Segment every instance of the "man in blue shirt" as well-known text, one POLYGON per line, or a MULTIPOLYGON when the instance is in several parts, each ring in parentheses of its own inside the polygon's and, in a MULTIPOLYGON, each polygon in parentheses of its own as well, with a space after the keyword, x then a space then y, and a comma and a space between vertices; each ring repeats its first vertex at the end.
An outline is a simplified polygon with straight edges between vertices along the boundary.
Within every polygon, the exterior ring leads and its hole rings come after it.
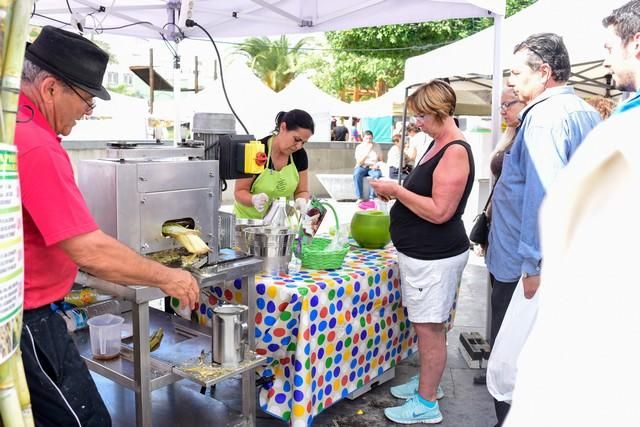
POLYGON ((640 93, 638 85, 640 81, 640 1, 634 0, 613 11, 610 15, 604 18, 602 22, 607 31, 604 47, 607 53, 603 64, 612 75, 617 89, 628 92, 636 92, 633 96, 616 108, 613 114, 621 113, 640 106, 640 93))
MULTIPOLYGON (((569 56, 561 37, 553 33, 534 34, 515 47, 508 85, 527 106, 520 113, 521 125, 512 147, 504 156, 502 173, 495 186, 492 201, 492 219, 486 261, 492 284, 491 306, 492 311, 491 340, 493 344, 518 281, 522 277, 526 297, 531 298, 539 288, 542 257, 540 249, 538 222, 538 212, 547 188, 552 184, 560 170, 565 166, 586 135, 600 120, 600 114, 575 94, 573 88, 566 85, 570 72, 569 56)), ((496 414, 500 426, 510 407, 506 402, 496 402, 496 414)))

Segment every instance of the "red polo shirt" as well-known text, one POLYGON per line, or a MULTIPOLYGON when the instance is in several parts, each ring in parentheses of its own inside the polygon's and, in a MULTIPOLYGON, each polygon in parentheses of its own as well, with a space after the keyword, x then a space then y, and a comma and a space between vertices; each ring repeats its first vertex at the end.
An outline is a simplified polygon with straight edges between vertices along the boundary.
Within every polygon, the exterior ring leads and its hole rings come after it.
POLYGON ((21 93, 19 100, 18 124, 16 126, 15 141, 18 151, 18 165, 22 202, 25 260, 25 274, 24 305, 25 309, 37 308, 63 298, 69 292, 77 272, 77 267, 73 260, 56 244, 62 241, 98 229, 75 182, 72 166, 66 151, 62 148, 60 139, 31 100, 21 93))

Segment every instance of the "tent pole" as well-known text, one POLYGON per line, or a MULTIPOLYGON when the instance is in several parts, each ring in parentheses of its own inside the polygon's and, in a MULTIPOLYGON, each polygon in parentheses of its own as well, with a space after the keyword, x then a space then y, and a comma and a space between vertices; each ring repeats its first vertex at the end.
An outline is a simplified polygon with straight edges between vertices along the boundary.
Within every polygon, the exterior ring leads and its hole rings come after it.
MULTIPOLYGON (((493 49, 494 53, 492 87, 492 102, 491 106, 492 118, 492 150, 496 147, 501 136, 501 127, 502 119, 500 115, 500 103, 503 84, 502 49, 502 35, 504 15, 494 15, 494 42, 493 49)), ((486 314, 485 337, 488 342, 491 336, 491 290, 489 273, 486 277, 487 298, 486 299, 486 314)), ((482 163, 488 165, 489 161, 482 163)), ((493 185, 492 181, 489 185, 493 185)))
POLYGON ((492 148, 496 147, 501 136, 501 124, 502 120, 499 109, 502 89, 503 85, 502 50, 502 34, 504 17, 501 15, 494 15, 494 44, 493 48, 494 52, 492 89, 492 148))
POLYGON ((401 184, 402 180, 402 172, 404 164, 404 153, 406 133, 407 113, 407 99, 409 95, 410 90, 415 87, 421 86, 424 83, 417 83, 408 86, 405 88, 404 101, 402 123, 401 146, 400 161, 398 175, 398 184, 401 184))
POLYGON ((174 136, 173 138, 174 146, 178 146, 181 141, 181 119, 180 108, 181 86, 181 70, 180 66, 179 43, 175 42, 174 44, 175 50, 173 74, 173 84, 174 106, 174 136))
POLYGON ((402 179, 402 172, 404 165, 404 155, 406 132, 407 106, 408 93, 411 86, 407 86, 405 89, 403 111, 402 122, 402 126, 400 154, 400 160, 397 180, 399 185, 401 185, 402 179))

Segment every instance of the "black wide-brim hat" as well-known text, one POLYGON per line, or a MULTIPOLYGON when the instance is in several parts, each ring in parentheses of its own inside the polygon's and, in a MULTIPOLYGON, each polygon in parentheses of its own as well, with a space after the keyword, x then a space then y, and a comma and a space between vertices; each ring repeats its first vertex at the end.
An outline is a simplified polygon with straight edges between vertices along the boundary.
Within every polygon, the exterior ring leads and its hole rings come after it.
POLYGON ((102 85, 103 78, 109 59, 109 55, 89 40, 77 34, 50 26, 45 26, 35 41, 27 46, 25 56, 30 61, 41 68, 51 73, 68 84, 82 89, 96 97, 105 100, 110 100, 110 94, 102 85))

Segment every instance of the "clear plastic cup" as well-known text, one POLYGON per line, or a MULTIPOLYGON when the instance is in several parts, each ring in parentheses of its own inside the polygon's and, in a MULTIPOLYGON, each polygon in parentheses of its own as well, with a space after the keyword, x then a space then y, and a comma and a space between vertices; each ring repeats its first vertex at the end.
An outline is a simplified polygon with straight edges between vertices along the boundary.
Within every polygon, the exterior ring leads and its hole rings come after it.
POLYGON ((125 318, 112 314, 104 314, 92 318, 87 321, 90 331, 91 350, 94 358, 101 360, 108 360, 119 356, 121 345, 121 328, 125 318))

